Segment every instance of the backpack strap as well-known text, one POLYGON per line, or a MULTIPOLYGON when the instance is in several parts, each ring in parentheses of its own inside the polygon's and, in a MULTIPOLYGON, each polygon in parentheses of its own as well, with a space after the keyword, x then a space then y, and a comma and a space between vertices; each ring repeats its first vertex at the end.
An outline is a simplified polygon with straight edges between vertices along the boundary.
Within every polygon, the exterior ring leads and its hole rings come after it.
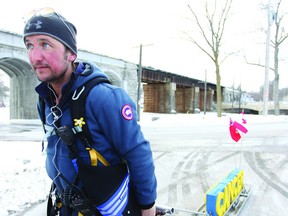
MULTIPOLYGON (((45 135, 46 133, 45 124, 46 122, 45 117, 46 119, 45 114, 45 103, 44 98, 39 95, 38 100, 38 112, 41 122, 44 133, 45 135)), ((42 148, 41 150, 43 153, 44 149, 44 138, 42 141, 42 148)))
POLYGON ((42 123, 45 124, 45 103, 44 98, 39 95, 38 101, 39 111, 39 116, 41 120, 42 123))
POLYGON ((92 167, 93 166, 97 166, 98 159, 104 166, 109 166, 109 164, 102 155, 93 148, 91 144, 92 143, 92 139, 89 130, 88 126, 85 119, 86 114, 85 111, 85 102, 88 95, 91 89, 96 85, 100 83, 111 83, 107 78, 101 77, 97 77, 95 78, 90 80, 82 86, 75 90, 70 100, 69 101, 69 105, 73 122, 75 127, 74 128, 82 141, 87 151, 89 151, 90 158, 92 167))

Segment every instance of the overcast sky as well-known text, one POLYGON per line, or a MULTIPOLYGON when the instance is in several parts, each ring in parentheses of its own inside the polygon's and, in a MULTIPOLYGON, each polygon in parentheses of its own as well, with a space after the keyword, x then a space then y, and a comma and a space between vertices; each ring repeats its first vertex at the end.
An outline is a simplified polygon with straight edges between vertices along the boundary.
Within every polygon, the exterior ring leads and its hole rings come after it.
MULTIPOLYGON (((189 41, 185 40, 183 32, 189 32, 197 37, 198 30, 191 20, 191 13, 188 7, 188 3, 199 14, 203 13, 202 1, 188 0, 97 0, 83 0, 79 1, 57 0, 10 0, 5 2, 0 14, 0 28, 21 34, 24 26, 23 18, 32 10, 43 7, 51 7, 76 25, 78 32, 78 48, 136 63, 139 63, 139 45, 143 43, 143 54, 142 62, 144 66, 149 66, 169 72, 204 80, 206 69, 208 81, 216 83, 215 69, 210 59, 189 41)), ((249 61, 265 64, 265 33, 259 30, 267 28, 267 19, 262 2, 267 4, 268 0, 234 0, 233 9, 225 31, 222 52, 230 53, 235 51, 239 51, 238 55, 228 58, 221 67, 222 85, 231 87, 234 81, 236 87, 240 84, 245 91, 257 91, 264 82, 264 68, 246 65, 243 55, 247 57, 249 61)), ((280 79, 281 87, 288 87, 285 65, 280 62, 280 79)), ((287 42, 280 51, 284 60, 288 61, 287 42)), ((288 11, 287 0, 282 0, 282 7, 288 11)), ((270 81, 275 76, 270 72, 270 81)), ((273 66, 272 60, 269 66, 273 66)))

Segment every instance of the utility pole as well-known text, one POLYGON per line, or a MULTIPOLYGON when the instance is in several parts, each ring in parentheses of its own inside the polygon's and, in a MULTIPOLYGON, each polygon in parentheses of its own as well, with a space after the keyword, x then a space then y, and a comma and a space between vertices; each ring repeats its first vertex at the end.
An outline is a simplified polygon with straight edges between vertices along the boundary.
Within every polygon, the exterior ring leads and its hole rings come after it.
POLYGON ((204 90, 204 115, 206 115, 207 100, 207 68, 205 71, 205 75, 204 90))
POLYGON ((268 6, 267 10, 268 16, 268 26, 266 34, 266 47, 265 66, 265 76, 263 92, 263 116, 267 116, 268 114, 269 93, 269 62, 270 54, 269 56, 270 48, 270 35, 271 19, 271 15, 270 0, 268 0, 268 6))
POLYGON ((241 109, 241 105, 242 93, 241 82, 240 85, 239 92, 240 90, 239 94, 240 92, 239 97, 239 112, 242 112, 240 111, 241 109))
POLYGON ((141 89, 142 73, 142 44, 140 44, 140 53, 139 58, 138 73, 138 84, 137 99, 137 109, 138 121, 140 121, 140 111, 141 89))
MULTIPOLYGON (((137 108, 138 121, 140 121, 140 111, 141 107, 140 106, 141 100, 141 96, 142 84, 141 86, 142 80, 142 47, 143 45, 141 43, 140 46, 140 51, 139 58, 139 62, 137 74, 138 81, 137 79, 138 84, 137 99, 136 109, 137 108)), ((147 44, 145 45, 144 46, 150 46, 154 44, 147 44)))
POLYGON ((235 76, 233 79, 232 93, 232 112, 234 112, 234 107, 235 93, 235 76))

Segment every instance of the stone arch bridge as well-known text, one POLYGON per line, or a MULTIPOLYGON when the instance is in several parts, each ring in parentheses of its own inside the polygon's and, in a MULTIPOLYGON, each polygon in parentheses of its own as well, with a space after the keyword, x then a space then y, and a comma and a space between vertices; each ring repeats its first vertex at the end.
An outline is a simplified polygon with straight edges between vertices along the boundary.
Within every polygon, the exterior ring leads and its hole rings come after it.
MULTIPOLYGON (((39 82, 30 65, 28 60, 27 51, 24 45, 22 35, 0 30, 0 69, 6 73, 10 78, 10 119, 33 119, 38 118, 36 110, 36 105, 38 97, 34 90, 35 87, 39 82)), ((160 112, 164 113, 177 112, 193 112, 198 108, 202 110, 204 106, 203 102, 204 94, 204 82, 202 81, 158 70, 143 67, 142 72, 142 78, 144 97, 144 112, 160 112)), ((136 103, 139 98, 137 76, 138 65, 119 59, 113 58, 106 56, 79 49, 78 52, 78 60, 91 61, 98 65, 110 78, 113 84, 124 88, 131 97, 136 103)), ((207 102, 207 111, 211 110, 216 98, 214 94, 216 87, 214 84, 208 83, 206 90, 207 102)))
MULTIPOLYGON (((10 78, 10 119, 32 119, 37 118, 36 105, 38 97, 34 90, 35 86, 39 84, 39 82, 29 63, 27 51, 24 45, 22 35, 0 30, 0 69, 6 73, 10 78)), ((137 91, 134 90, 137 88, 137 65, 130 63, 126 61, 92 53, 84 50, 78 50, 78 60, 92 61, 105 71, 110 78, 113 84, 124 88, 132 98, 135 101, 137 97, 137 91)))

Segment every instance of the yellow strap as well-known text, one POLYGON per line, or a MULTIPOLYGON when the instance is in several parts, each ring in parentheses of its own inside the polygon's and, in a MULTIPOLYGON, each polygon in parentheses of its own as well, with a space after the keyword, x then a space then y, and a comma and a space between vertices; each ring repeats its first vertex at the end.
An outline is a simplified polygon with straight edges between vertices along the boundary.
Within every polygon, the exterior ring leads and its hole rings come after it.
POLYGON ((94 149, 92 147, 91 149, 89 148, 85 149, 88 150, 90 155, 91 165, 93 166, 97 166, 98 159, 102 164, 104 164, 102 165, 108 166, 110 165, 102 155, 94 149))
POLYGON ((62 203, 60 202, 56 202, 56 206, 59 210, 62 206, 62 203))
MULTIPOLYGON (((87 151, 89 151, 91 163, 92 166, 97 166, 98 159, 102 164, 104 164, 105 166, 109 166, 110 165, 101 154, 94 149, 92 148, 86 148, 87 151)), ((78 212, 78 216, 82 216, 84 215, 80 212, 78 212)))

